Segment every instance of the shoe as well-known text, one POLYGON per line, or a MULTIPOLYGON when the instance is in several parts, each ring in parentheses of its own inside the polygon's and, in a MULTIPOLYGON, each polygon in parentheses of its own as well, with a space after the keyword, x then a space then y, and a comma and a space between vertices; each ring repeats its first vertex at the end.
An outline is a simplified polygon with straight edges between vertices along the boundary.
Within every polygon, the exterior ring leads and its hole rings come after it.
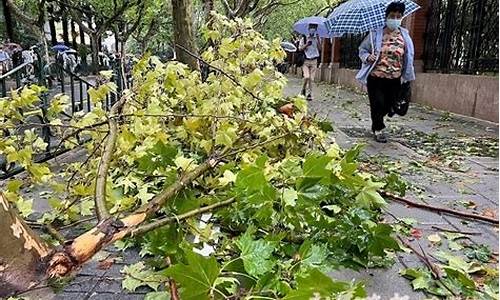
POLYGON ((310 93, 308 94, 306 99, 308 100, 306 101, 312 101, 313 99, 311 94, 310 93))
POLYGON ((391 107, 388 113, 388 117, 392 118, 395 114, 395 112, 393 108, 391 107))
POLYGON ((387 143, 387 138, 386 134, 384 130, 379 130, 381 131, 374 131, 374 137, 376 142, 383 143, 387 143))

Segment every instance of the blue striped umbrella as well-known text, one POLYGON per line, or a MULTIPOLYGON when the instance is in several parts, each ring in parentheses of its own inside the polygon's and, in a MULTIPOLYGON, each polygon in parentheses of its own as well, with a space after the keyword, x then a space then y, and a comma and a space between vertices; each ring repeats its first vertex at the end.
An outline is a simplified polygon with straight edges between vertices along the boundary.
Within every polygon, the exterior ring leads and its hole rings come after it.
MULTIPOLYGON (((347 33, 362 33, 382 27, 385 25, 385 13, 386 7, 391 3, 396 1, 392 0, 351 0, 340 5, 330 14, 325 22, 325 24, 331 36, 341 36, 347 33)), ((411 0, 401 0, 397 2, 403 2, 406 7, 404 17, 406 17, 420 8, 420 6, 411 0)))

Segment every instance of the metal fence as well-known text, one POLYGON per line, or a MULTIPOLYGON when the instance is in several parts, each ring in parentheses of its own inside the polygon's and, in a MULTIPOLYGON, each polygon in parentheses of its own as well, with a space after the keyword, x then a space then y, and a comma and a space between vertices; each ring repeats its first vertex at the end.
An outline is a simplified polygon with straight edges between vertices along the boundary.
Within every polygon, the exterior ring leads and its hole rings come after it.
POLYGON ((438 71, 444 73, 482 74, 487 73, 498 73, 498 45, 499 41, 498 30, 498 11, 499 5, 498 0, 430 0, 430 5, 425 38, 424 55, 424 67, 426 71, 438 71))
POLYGON ((361 61, 358 55, 358 48, 361 43, 366 35, 354 34, 349 34, 340 39, 340 67, 350 69, 359 69, 361 66, 361 61))

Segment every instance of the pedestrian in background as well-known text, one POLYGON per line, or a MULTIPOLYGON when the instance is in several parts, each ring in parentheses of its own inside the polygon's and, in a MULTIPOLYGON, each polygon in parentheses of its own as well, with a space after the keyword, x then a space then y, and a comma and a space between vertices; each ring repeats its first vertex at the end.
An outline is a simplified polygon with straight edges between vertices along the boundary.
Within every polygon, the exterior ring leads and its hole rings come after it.
POLYGON ((299 50, 304 52, 305 58, 302 68, 304 81, 302 91, 302 95, 307 96, 307 100, 310 101, 313 99, 312 94, 312 83, 315 77, 315 76, 320 55, 319 49, 321 48, 321 42, 319 36, 317 32, 318 25, 310 23, 308 27, 309 27, 309 31, 308 35, 301 38, 299 46, 299 50))
POLYGON ((6 51, 2 45, 0 45, 0 74, 2 74, 8 72, 10 63, 10 56, 7 51, 6 51))
POLYGON ((387 142, 387 137, 385 130, 384 117, 394 115, 394 107, 398 99, 402 83, 415 80, 415 75, 413 63, 414 57, 414 48, 412 40, 407 29, 401 27, 401 21, 405 11, 405 4, 400 2, 391 2, 385 10, 386 26, 378 29, 370 33, 361 44, 359 48, 359 56, 362 62, 362 67, 355 78, 367 86, 368 94, 370 105, 372 125, 372 130, 376 141, 383 143, 387 142))

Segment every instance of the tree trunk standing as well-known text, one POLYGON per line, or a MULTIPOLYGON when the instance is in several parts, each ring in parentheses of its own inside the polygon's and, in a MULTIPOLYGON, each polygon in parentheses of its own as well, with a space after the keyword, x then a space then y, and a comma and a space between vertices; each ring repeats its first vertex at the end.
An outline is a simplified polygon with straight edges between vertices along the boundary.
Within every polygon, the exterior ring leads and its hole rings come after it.
POLYGON ((77 50, 77 35, 75 24, 73 20, 70 20, 71 30, 72 45, 73 49, 77 50))
POLYGON ((199 69, 197 60, 179 47, 177 45, 181 46, 193 53, 197 53, 197 49, 194 38, 192 12, 192 1, 188 0, 172 0, 173 22, 175 49, 177 60, 188 65, 193 69, 199 69))
POLYGON ((69 38, 68 21, 68 19, 64 16, 64 12, 63 11, 63 15, 61 19, 62 23, 63 35, 63 39, 64 43, 66 46, 70 46, 71 44, 69 38))
MULTIPOLYGON (((86 47, 85 40, 85 33, 82 27, 82 26, 79 25, 78 28, 79 29, 80 45, 79 47, 82 49, 84 49, 80 47, 86 47)), ((81 52, 81 51, 79 48, 79 52, 81 57, 82 63, 85 67, 86 68, 88 62, 87 61, 87 52, 81 52)))
POLYGON ((48 20, 50 33, 52 46, 53 44, 54 46, 57 42, 57 35, 55 23, 54 14, 54 10, 52 5, 47 6, 48 20))
POLYGON ((214 0, 205 0, 204 3, 204 7, 205 21, 207 24, 210 20, 210 14, 214 9, 214 0))
POLYGON ((11 14, 10 9, 7 3, 7 0, 2 0, 3 15, 4 15, 6 29, 6 33, 7 37, 11 42, 15 42, 17 41, 14 30, 15 24, 11 14))
POLYGON ((91 69, 94 74, 97 74, 99 70, 99 47, 100 49, 99 40, 100 40, 98 34, 94 34, 90 36, 91 40, 91 46, 92 64, 91 69))
POLYGON ((0 270, 0 297, 6 297, 14 293, 26 290, 40 283, 45 278, 46 264, 44 258, 48 258, 51 251, 25 223, 20 216, 17 215, 14 210, 9 204, 8 200, 0 193, 0 233, 0 270))

